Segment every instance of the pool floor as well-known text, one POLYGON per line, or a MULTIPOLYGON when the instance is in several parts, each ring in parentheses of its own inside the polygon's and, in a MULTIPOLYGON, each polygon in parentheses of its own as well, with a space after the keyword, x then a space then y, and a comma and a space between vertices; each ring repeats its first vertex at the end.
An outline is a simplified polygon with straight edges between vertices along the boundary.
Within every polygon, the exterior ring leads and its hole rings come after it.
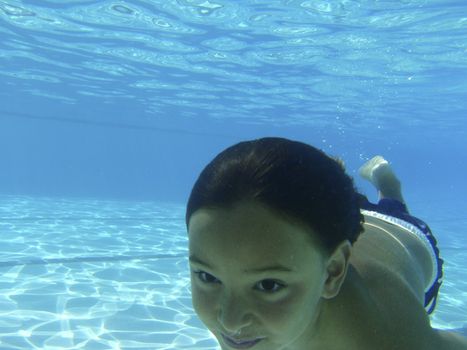
MULTIPOLYGON (((0 271, 0 349, 85 349, 89 350, 114 349, 218 349, 217 342, 196 317, 191 304, 187 258, 187 240, 184 221, 184 205, 176 203, 131 202, 16 196, 0 196, 0 242, 1 246, 0 271)), ((439 217, 430 224, 438 239, 442 255, 445 260, 445 277, 436 311, 430 318, 435 328, 465 330, 467 326, 467 273, 466 238, 462 236, 462 229, 467 223, 460 220, 448 220, 439 217)))

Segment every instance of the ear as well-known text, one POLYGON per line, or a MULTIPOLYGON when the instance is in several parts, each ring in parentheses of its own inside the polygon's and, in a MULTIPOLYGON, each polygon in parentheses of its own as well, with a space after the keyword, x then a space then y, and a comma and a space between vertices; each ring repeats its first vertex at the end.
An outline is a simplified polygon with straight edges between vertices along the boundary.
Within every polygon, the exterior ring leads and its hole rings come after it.
POLYGON ((347 273, 350 256, 352 247, 349 241, 346 240, 337 247, 327 261, 326 268, 327 279, 326 279, 323 290, 322 297, 326 299, 330 299, 337 296, 344 281, 347 273))

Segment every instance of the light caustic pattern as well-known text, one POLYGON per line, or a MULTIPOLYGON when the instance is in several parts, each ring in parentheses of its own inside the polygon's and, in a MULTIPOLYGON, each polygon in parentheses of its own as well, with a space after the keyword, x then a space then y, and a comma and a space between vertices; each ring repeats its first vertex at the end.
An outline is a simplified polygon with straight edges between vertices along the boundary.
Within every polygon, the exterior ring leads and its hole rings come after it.
POLYGON ((2 197, 0 209, 2 219, 0 224, 2 253, 0 261, 0 349, 182 349, 215 349, 216 343, 194 314, 190 298, 186 235, 183 219, 183 207, 168 203, 160 206, 153 203, 118 203, 98 201, 81 201, 2 197))

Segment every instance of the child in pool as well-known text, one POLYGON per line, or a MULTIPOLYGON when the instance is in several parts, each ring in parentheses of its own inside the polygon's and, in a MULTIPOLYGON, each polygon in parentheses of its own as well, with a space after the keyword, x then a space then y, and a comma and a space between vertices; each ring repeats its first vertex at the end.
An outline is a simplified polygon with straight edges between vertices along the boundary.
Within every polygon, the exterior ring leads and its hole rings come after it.
POLYGON ((425 223, 409 215, 400 190, 400 184, 386 160, 378 155, 360 168, 360 174, 375 185, 380 195, 380 203, 372 204, 355 191, 353 183, 340 163, 309 145, 280 138, 264 138, 258 140, 242 142, 224 150, 203 170, 195 184, 188 201, 186 217, 188 232, 193 306, 200 319, 215 336, 223 349, 241 349, 274 350, 278 349, 361 350, 383 349, 388 350, 466 350, 467 342, 459 336, 433 329, 427 314, 433 311, 442 277, 442 264, 435 240, 425 223))

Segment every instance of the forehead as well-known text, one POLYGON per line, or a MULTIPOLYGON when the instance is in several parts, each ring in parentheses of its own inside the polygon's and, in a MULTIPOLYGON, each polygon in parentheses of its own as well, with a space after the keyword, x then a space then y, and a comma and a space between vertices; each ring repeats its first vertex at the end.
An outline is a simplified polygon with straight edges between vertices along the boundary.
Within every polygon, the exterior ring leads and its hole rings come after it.
POLYGON ((302 225, 286 220, 265 206, 255 202, 241 202, 230 208, 200 209, 193 214, 189 223, 189 239, 190 253, 215 260, 236 260, 255 265, 260 264, 264 261, 281 261, 285 263, 309 263, 316 257, 317 251, 311 240, 309 229, 302 225))

